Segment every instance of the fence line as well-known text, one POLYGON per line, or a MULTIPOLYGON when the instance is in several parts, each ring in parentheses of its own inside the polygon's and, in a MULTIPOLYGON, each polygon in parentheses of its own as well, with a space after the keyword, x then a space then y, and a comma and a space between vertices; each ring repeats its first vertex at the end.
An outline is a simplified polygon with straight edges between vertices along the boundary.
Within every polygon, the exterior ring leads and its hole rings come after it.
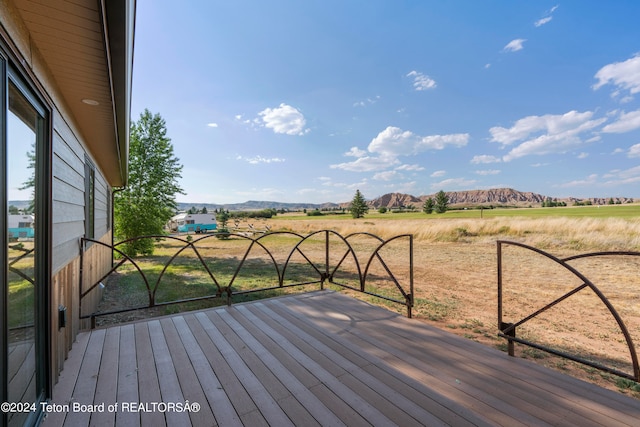
POLYGON ((318 285, 322 290, 327 283, 376 297, 405 306, 407 311, 407 317, 411 317, 414 300, 413 277, 413 236, 409 234, 399 235, 386 240, 369 233, 354 233, 344 236, 332 230, 321 230, 305 236, 293 232, 285 231, 270 232, 256 237, 250 237, 245 234, 229 232, 212 234, 193 240, 167 235, 141 236, 119 242, 113 245, 87 238, 81 238, 80 300, 80 314, 83 299, 98 287, 111 275, 128 262, 133 266, 143 281, 147 295, 147 304, 139 306, 81 315, 80 319, 91 319, 91 327, 95 328, 97 317, 111 315, 143 309, 218 298, 225 298, 227 304, 231 304, 234 296, 280 289, 296 286, 318 285), (187 249, 192 249, 200 265, 204 269, 215 288, 215 292, 204 296, 161 302, 156 301, 156 294, 169 268, 187 249), (198 249, 197 245, 208 239, 214 239, 222 245, 231 238, 248 240, 248 246, 228 282, 223 284, 208 266, 205 258, 198 249), (124 245, 141 239, 160 239, 173 241, 183 245, 165 263, 156 280, 153 284, 141 267, 137 258, 130 257, 120 248, 124 245), (274 271, 274 286, 241 290, 233 286, 243 271, 251 267, 244 267, 256 250, 261 250, 267 257, 274 271), (83 291, 84 255, 89 245, 99 245, 113 250, 114 258, 119 258, 109 271, 83 291), (403 285, 384 259, 381 251, 391 243, 406 238, 408 251, 408 282, 403 285), (390 281, 394 284, 401 297, 395 298, 380 294, 366 289, 367 280, 371 274, 372 265, 377 259, 390 281), (272 252, 262 241, 275 236, 289 236, 299 240, 288 253, 284 262, 280 265, 272 252), (295 254, 300 255, 316 276, 292 283, 285 283, 287 269, 292 269, 295 254), (324 263, 320 264, 316 262, 304 251, 303 244, 313 239, 324 240, 324 263), (375 246, 364 264, 360 262, 352 241, 363 237, 372 240, 375 246), (352 286, 336 277, 338 272, 344 272, 344 263, 348 260, 354 263, 356 272, 348 272, 356 277, 359 286, 352 286), (340 251, 340 246, 344 252, 336 264, 332 264, 330 255, 336 251, 340 251), (336 249, 335 239, 341 245, 336 249))

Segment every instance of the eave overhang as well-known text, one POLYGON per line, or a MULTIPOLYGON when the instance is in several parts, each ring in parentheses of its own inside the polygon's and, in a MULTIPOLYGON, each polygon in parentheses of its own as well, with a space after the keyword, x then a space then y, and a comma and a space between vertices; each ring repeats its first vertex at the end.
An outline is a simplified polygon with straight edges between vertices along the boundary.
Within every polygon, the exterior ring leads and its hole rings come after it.
POLYGON ((53 79, 64 105, 55 107, 70 111, 71 120, 80 133, 81 138, 111 186, 118 187, 126 185, 128 170, 128 154, 135 14, 135 0, 15 0, 15 4, 29 32, 30 42, 37 49, 53 79))

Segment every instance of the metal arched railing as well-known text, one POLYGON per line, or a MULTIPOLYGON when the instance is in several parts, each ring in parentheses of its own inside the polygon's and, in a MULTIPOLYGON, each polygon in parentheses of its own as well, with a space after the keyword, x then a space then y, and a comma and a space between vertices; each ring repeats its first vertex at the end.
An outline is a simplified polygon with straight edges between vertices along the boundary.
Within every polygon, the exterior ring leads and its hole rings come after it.
POLYGON ((640 252, 611 251, 582 254, 563 258, 559 258, 539 249, 518 242, 498 240, 497 245, 498 318, 499 336, 508 340, 508 354, 514 356, 514 342, 529 346, 591 367, 629 379, 640 382, 640 367, 637 352, 630 332, 619 313, 600 289, 582 273, 568 263, 570 261, 583 258, 603 256, 640 256, 640 252), (590 289, 597 297, 616 322, 628 348, 633 373, 624 372, 618 369, 588 360, 582 357, 552 348, 517 336, 516 331, 518 327, 533 319, 551 308, 556 306, 584 289, 590 289), (565 269, 579 279, 582 283, 539 309, 517 321, 505 322, 503 316, 503 258, 502 254, 503 246, 516 246, 537 253, 565 269))
POLYGON ((374 296, 406 307, 408 318, 412 315, 413 299, 413 236, 409 234, 396 236, 387 240, 368 233, 356 233, 345 236, 331 230, 321 230, 305 236, 291 231, 274 231, 254 237, 241 233, 230 232, 210 234, 193 240, 169 235, 140 236, 111 245, 97 240, 81 238, 80 302, 81 314, 83 299, 89 295, 109 277, 125 264, 131 264, 144 284, 147 296, 147 304, 81 315, 80 319, 91 319, 91 328, 95 327, 97 317, 117 314, 143 309, 218 298, 225 298, 227 304, 231 304, 234 296, 252 293, 270 291, 294 286, 317 285, 322 289, 326 283, 374 296), (194 253, 200 267, 204 270, 215 290, 212 294, 198 297, 159 302, 156 297, 165 276, 175 261, 189 250, 194 253), (139 259, 130 257, 120 248, 124 245, 141 239, 161 239, 173 242, 177 249, 163 265, 155 280, 151 280, 139 263, 139 259), (246 240, 248 244, 228 280, 222 280, 215 270, 209 267, 206 256, 198 249, 210 239, 216 239, 216 243, 222 245, 232 239, 246 240), (114 261, 111 269, 83 290, 86 250, 95 244, 113 251, 114 261), (273 285, 251 289, 240 289, 235 283, 241 275, 251 269, 248 261, 261 253, 273 272, 273 285), (408 278, 403 283, 388 265, 382 252, 387 245, 403 239, 407 242, 408 253, 408 278), (399 293, 399 299, 371 291, 364 286, 371 275, 372 264, 377 260, 386 274, 385 279, 392 282, 399 293), (295 241, 282 262, 278 261, 264 240, 279 236, 292 237, 295 241), (359 236, 365 236, 374 242, 373 248, 363 260, 351 241, 359 236), (309 277, 305 280, 288 279, 288 274, 296 259, 309 267, 309 277), (305 244, 313 240, 324 244, 322 261, 315 260, 305 249, 305 244), (359 286, 353 286, 339 279, 340 272, 354 279, 359 286), (345 260, 350 260, 353 270, 346 273, 345 260))

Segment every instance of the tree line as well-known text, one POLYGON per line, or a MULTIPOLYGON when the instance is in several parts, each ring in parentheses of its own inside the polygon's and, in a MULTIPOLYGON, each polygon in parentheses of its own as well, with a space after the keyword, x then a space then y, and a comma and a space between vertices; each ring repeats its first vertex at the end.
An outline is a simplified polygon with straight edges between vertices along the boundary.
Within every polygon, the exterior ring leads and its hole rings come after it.
MULTIPOLYGON (((435 199, 430 196, 425 202, 423 206, 423 212, 426 214, 439 213, 443 213, 448 210, 449 198, 443 190, 441 190, 435 195, 435 199)), ((356 189, 356 192, 349 208, 350 213, 354 219, 361 218, 368 212, 369 208, 364 197, 360 191, 356 189)), ((387 210, 386 206, 379 209, 379 213, 385 213, 387 210)))

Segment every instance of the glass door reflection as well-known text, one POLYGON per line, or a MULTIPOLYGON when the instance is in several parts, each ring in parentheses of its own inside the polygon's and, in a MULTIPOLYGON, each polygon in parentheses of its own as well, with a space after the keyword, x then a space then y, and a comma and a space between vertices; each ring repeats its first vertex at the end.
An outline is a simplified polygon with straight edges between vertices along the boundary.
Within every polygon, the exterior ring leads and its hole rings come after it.
MULTIPOLYGON (((37 402, 40 395, 37 373, 39 348, 36 335, 43 332, 36 327, 38 316, 36 311, 38 295, 36 276, 36 242, 38 231, 35 226, 35 219, 38 214, 35 210, 36 182, 36 148, 42 129, 42 117, 16 85, 9 81, 9 106, 7 120, 6 159, 7 157, 6 174, 7 197, 9 201, 21 200, 20 206, 9 204, 7 208, 7 308, 8 402, 37 402)), ((8 416, 9 425, 23 425, 28 415, 15 413, 8 416)))

